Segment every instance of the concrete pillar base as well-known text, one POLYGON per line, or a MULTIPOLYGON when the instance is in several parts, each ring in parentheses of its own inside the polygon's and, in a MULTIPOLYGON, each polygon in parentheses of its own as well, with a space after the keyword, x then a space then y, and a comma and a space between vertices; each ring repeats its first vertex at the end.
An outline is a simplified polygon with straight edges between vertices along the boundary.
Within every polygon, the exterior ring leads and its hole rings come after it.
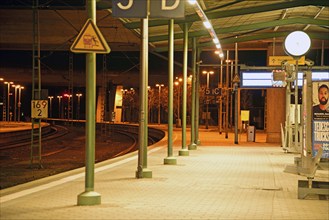
POLYGON ((77 204, 78 206, 89 205, 97 205, 101 204, 101 195, 99 193, 92 191, 87 191, 89 192, 84 192, 78 195, 78 199, 77 204))
POLYGON ((143 168, 142 171, 136 171, 136 178, 152 178, 152 171, 146 168, 143 168))
POLYGON ((179 150, 179 156, 189 156, 189 152, 188 149, 183 149, 179 150))
POLYGON ((176 165, 177 163, 177 159, 174 157, 168 157, 164 159, 164 164, 169 165, 176 165))
POLYGON ((194 142, 193 144, 191 144, 188 146, 188 150, 196 150, 197 148, 197 146, 194 142))

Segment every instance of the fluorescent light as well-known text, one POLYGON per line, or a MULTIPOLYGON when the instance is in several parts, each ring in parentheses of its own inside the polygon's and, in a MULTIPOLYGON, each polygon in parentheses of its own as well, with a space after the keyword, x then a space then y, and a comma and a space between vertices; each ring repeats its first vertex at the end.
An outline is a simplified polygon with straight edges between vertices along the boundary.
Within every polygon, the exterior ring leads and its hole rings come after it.
POLYGON ((188 1, 191 5, 196 4, 196 0, 188 0, 188 1))
POLYGON ((224 55, 216 33, 206 15, 203 10, 200 6, 197 0, 188 0, 189 3, 195 6, 194 7, 194 8, 197 14, 200 18, 204 25, 208 31, 210 35, 213 39, 213 43, 214 42, 217 49, 219 49, 219 57, 222 58, 224 57, 224 55))
POLYGON ((208 29, 212 29, 210 28, 212 27, 209 21, 208 20, 203 22, 204 26, 208 29))

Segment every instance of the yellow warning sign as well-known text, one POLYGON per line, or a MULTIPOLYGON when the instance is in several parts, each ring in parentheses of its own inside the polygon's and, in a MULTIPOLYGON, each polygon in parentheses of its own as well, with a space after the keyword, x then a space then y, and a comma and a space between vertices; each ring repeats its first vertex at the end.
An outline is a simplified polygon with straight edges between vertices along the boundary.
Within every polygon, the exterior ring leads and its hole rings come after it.
POLYGON ((249 110, 241 110, 241 121, 249 121, 249 110))
MULTIPOLYGON (((286 61, 291 64, 296 64, 296 62, 293 57, 289 56, 269 56, 269 63, 268 61, 269 66, 281 66, 283 61, 286 61)), ((305 56, 303 56, 298 60, 298 64, 301 65, 305 65, 305 56)))
POLYGON ((72 52, 79 53, 109 53, 110 49, 106 41, 102 35, 100 31, 91 19, 88 19, 77 37, 72 45, 70 49, 72 52))

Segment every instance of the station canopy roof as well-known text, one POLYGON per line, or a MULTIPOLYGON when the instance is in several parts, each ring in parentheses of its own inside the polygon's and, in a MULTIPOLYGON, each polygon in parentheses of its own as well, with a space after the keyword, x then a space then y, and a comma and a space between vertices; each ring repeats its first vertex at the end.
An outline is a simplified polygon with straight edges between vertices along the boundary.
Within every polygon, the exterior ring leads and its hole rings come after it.
MULTIPOLYGON (((264 50, 273 42, 280 44, 290 32, 298 30, 305 31, 312 40, 312 48, 329 47, 329 0, 214 0, 197 0, 211 22, 224 50, 234 48, 234 43, 238 41, 239 49, 250 50, 264 50)), ((39 0, 39 21, 41 50, 68 50, 77 36, 87 19, 86 0, 72 0, 68 1, 60 0, 39 0)), ((0 2, 0 50, 31 50, 33 39, 33 27, 32 0, 5 0, 0 2)), ((136 51, 140 49, 140 35, 141 19, 135 18, 113 18, 112 13, 112 0, 98 0, 97 5, 97 24, 109 45, 112 51, 136 51)), ((189 29, 189 37, 198 37, 198 46, 206 50, 212 50, 216 49, 211 37, 197 14, 193 6, 186 2, 185 11, 185 19, 175 19, 174 33, 175 39, 175 50, 181 50, 183 42, 183 32, 181 25, 187 22, 191 25, 189 29)), ((149 35, 150 51, 159 52, 168 50, 168 19, 149 19, 149 35)))

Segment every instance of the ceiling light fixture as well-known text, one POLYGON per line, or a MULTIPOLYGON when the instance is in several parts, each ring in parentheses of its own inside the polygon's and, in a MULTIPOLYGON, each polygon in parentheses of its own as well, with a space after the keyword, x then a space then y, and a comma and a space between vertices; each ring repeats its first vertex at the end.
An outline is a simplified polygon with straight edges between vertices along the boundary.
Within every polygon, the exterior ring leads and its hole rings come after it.
POLYGON ((219 42, 219 40, 217 37, 217 35, 203 10, 200 6, 197 0, 188 0, 189 3, 194 6, 194 8, 196 12, 200 18, 204 25, 207 29, 210 35, 213 39, 213 43, 214 42, 216 47, 219 51, 219 56, 222 60, 224 57, 223 51, 219 42))

